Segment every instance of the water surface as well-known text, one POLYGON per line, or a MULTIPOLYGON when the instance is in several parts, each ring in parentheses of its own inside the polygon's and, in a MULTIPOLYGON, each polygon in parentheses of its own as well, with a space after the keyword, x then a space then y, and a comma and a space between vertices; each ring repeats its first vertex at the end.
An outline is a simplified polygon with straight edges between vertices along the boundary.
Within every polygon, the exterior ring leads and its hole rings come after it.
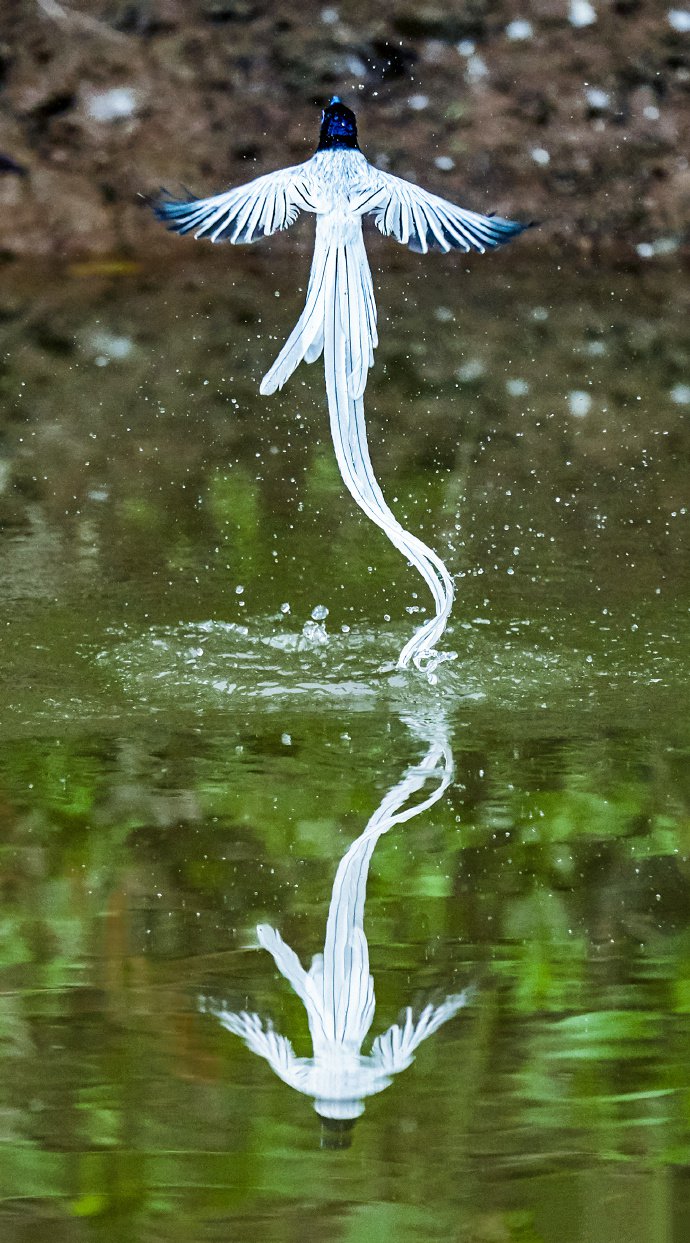
POLYGON ((259 399, 258 381, 296 315, 295 273, 308 270, 306 253, 218 252, 175 272, 78 268, 54 277, 8 268, 2 296, 5 344, 0 481, 0 813, 2 847, 0 933, 0 1219, 6 1240, 286 1240, 291 1239, 520 1241, 684 1240, 690 1229, 690 805, 688 705, 688 353, 683 285, 674 267, 643 266, 635 273, 565 272, 539 255, 425 265, 385 250, 380 348, 366 395, 374 460, 393 510, 447 559, 459 591, 446 646, 457 654, 433 684, 393 668, 398 651, 429 605, 423 586, 344 494, 329 446, 320 367, 303 368, 277 399, 259 399), (257 940, 256 925, 272 924, 307 965, 323 939, 336 869, 383 800, 425 759, 431 730, 452 754, 452 782, 434 807, 380 837, 371 856, 363 922, 377 1002, 370 1036, 469 987, 468 1003, 419 1046, 413 1063, 375 1096, 336 1150, 309 1102, 199 1007, 202 995, 271 1020, 302 1057, 311 1053, 304 1008, 257 940))

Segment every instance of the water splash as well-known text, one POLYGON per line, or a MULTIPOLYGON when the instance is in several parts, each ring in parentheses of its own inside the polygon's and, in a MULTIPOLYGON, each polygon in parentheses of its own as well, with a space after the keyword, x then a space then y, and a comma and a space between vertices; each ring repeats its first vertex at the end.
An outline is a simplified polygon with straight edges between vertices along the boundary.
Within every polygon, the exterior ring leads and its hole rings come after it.
POLYGON ((681 647, 658 649, 655 640, 636 653, 628 647, 608 647, 591 662, 592 632, 589 624, 573 629, 570 618, 559 628, 533 630, 530 618, 513 618, 508 627, 480 616, 457 625, 451 636, 462 648, 462 658, 445 662, 421 679, 414 670, 399 668, 394 660, 382 664, 383 652, 400 644, 400 625, 350 631, 284 611, 252 618, 248 625, 215 621, 148 627, 135 634, 132 626, 108 629, 105 647, 90 657, 105 674, 113 675, 142 712, 227 710, 228 701, 277 713, 301 700, 308 701, 310 711, 341 711, 345 702, 349 711, 425 711, 430 702, 487 712, 502 729, 507 715, 518 712, 541 718, 554 713, 570 727, 576 714, 629 711, 630 694, 658 697, 662 686, 670 696, 682 673, 681 647), (549 650, 535 640, 535 633, 550 636, 549 650))

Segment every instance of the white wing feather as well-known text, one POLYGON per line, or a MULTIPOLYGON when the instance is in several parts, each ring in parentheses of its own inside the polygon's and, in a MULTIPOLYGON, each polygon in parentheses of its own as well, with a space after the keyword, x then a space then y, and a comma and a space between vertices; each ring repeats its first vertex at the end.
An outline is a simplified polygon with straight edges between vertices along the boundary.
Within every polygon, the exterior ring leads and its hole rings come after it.
POLYGON ((303 1092, 310 1071, 309 1059, 297 1058, 290 1041, 285 1037, 275 1031, 270 1023, 264 1027, 258 1015, 246 1011, 236 1012, 210 1007, 207 1012, 213 1014, 225 1029, 241 1038, 251 1051, 266 1060, 274 1071, 283 1081, 303 1092))
POLYGON ((439 1006, 427 1005, 415 1023, 411 1007, 407 1007, 403 1025, 395 1024, 374 1041, 370 1055, 378 1064, 384 1072, 391 1074, 397 1073, 409 1066, 419 1045, 466 1005, 468 997, 467 990, 461 993, 449 996, 439 1006))
POLYGON ((313 978, 303 967, 297 955, 285 942, 278 931, 269 925, 261 924, 257 926, 257 935, 260 945, 271 954, 278 969, 288 981, 310 1013, 312 1008, 320 1009, 320 995, 313 978))
POLYGON ((396 240, 413 250, 424 253, 433 248, 446 252, 453 248, 483 252, 508 241, 530 226, 496 216, 486 216, 460 207, 408 181, 390 174, 377 171, 379 185, 376 191, 369 190, 351 205, 353 210, 359 214, 372 214, 381 233, 394 236, 396 240))
POLYGON ((178 200, 162 197, 151 205, 158 218, 166 222, 171 230, 183 234, 193 232, 196 238, 207 237, 213 242, 228 241, 234 244, 249 243, 289 227, 296 219, 301 210, 313 212, 315 208, 310 195, 310 178, 305 163, 262 176, 245 185, 233 188, 221 194, 203 199, 178 200))

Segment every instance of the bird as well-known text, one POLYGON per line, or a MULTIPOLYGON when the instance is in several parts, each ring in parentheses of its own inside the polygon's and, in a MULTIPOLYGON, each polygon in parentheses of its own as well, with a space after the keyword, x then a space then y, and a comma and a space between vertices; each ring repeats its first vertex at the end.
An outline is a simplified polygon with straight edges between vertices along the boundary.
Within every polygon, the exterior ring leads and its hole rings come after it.
POLYGON ((440 801, 453 779, 454 766, 446 722, 436 713, 427 718, 403 718, 427 749, 420 763, 407 771, 396 785, 388 791, 362 831, 339 862, 332 888, 323 952, 314 956, 309 971, 274 927, 259 923, 256 930, 259 945, 270 953, 279 972, 288 980, 306 1010, 312 1045, 312 1057, 297 1056, 290 1040, 275 1029, 271 1021, 247 1010, 234 1011, 203 996, 199 1009, 216 1018, 226 1030, 241 1038, 251 1051, 264 1059, 283 1082, 312 1099, 323 1126, 324 1146, 347 1146, 347 1136, 356 1118, 364 1112, 366 1099, 390 1086, 393 1077, 411 1065, 418 1046, 465 1007, 474 993, 473 985, 436 1003, 428 1002, 418 1011, 406 1005, 402 1019, 374 1039, 367 1054, 361 1051, 373 1022, 375 1010, 374 981, 370 973, 368 945, 363 925, 369 867, 378 840, 393 827, 412 820, 440 801), (412 799, 426 788, 430 791, 415 803, 412 799))
POLYGON ((416 252, 461 250, 484 252, 512 240, 530 226, 495 215, 484 215, 458 206, 409 181, 373 166, 360 151, 355 113, 336 94, 322 111, 317 152, 305 162, 269 173, 212 197, 176 199, 165 193, 150 202, 156 216, 177 233, 232 244, 251 243, 292 226, 302 212, 316 215, 315 243, 304 309, 289 337, 259 386, 264 397, 282 388, 301 361, 312 363, 323 354, 331 434, 343 482, 359 506, 421 574, 433 595, 435 611, 404 646, 396 663, 401 669, 412 665, 430 675, 443 656, 435 649, 450 616, 454 593, 453 579, 440 556, 401 525, 386 502, 371 464, 362 399, 378 341, 373 282, 363 240, 363 219, 371 216, 379 231, 416 252))

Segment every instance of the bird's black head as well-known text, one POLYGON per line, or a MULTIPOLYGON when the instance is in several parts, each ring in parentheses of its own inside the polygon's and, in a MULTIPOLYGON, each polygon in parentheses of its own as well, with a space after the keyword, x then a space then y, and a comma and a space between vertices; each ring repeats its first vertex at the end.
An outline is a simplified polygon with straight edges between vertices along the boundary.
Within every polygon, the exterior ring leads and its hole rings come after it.
POLYGON ((318 146, 318 151, 340 148, 358 149, 357 134, 357 128, 355 114, 340 101, 339 97, 334 96, 323 111, 318 146))

